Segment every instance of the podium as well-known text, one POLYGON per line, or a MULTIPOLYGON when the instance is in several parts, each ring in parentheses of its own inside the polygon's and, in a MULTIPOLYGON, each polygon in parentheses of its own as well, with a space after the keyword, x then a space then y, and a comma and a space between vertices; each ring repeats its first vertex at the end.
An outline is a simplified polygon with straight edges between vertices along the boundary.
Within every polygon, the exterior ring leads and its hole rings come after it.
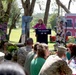
POLYGON ((44 43, 48 44, 48 34, 51 34, 51 29, 37 29, 35 30, 36 34, 36 40, 37 42, 44 43))

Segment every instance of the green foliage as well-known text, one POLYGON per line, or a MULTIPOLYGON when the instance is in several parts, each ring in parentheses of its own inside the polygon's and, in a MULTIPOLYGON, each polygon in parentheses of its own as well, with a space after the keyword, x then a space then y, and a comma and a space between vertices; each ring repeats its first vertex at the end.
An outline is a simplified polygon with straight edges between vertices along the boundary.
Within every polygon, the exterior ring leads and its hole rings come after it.
POLYGON ((11 2, 16 1, 14 0, 2 0, 3 8, 3 9, 6 13, 8 3, 11 2))
POLYGON ((68 43, 75 43, 75 38, 73 36, 69 36, 68 38, 68 40, 69 38, 68 43))
POLYGON ((56 21, 57 13, 56 15, 55 13, 51 15, 50 20, 49 20, 52 28, 53 30, 56 25, 56 21))
MULTIPOLYGON (((10 14, 9 23, 8 21, 8 26, 9 28, 14 20, 15 18, 16 20, 16 15, 17 17, 20 13, 20 9, 21 10, 18 6, 17 0, 16 2, 15 0, 12 4, 10 14)), ((16 22, 19 22, 20 16, 18 17, 16 22)))
POLYGON ((7 21, 9 17, 8 11, 9 12, 8 10, 7 12, 8 6, 8 4, 10 4, 15 0, 1 0, 1 4, 2 2, 1 6, 2 6, 0 14, 0 23, 9 22, 7 21))
POLYGON ((13 52, 19 49, 18 48, 16 45, 9 45, 11 46, 7 46, 7 50, 10 52, 13 52))
POLYGON ((38 16, 35 16, 33 20, 32 20, 30 24, 30 28, 31 28, 38 22, 38 18, 35 18, 38 16))

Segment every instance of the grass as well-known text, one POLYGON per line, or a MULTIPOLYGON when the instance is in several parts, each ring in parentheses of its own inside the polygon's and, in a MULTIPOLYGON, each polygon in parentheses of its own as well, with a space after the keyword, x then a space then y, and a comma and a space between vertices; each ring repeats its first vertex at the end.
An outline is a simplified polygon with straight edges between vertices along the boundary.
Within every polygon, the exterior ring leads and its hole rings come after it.
POLYGON ((12 41, 14 43, 18 43, 18 42, 20 38, 21 33, 21 29, 13 29, 10 36, 10 41, 12 41))
MULTIPOLYGON (((12 41, 12 43, 18 43, 19 40, 21 35, 21 29, 13 29, 10 36, 10 41, 12 41)), ((34 30, 32 29, 30 29, 30 37, 33 38, 34 42, 35 43, 36 43, 36 39, 34 30)), ((49 38, 50 34, 48 37, 48 43, 49 41, 48 45, 50 50, 53 50, 54 49, 53 45, 56 43, 50 43, 49 38)), ((53 32, 52 30, 51 35, 54 36, 55 34, 54 30, 53 32)))

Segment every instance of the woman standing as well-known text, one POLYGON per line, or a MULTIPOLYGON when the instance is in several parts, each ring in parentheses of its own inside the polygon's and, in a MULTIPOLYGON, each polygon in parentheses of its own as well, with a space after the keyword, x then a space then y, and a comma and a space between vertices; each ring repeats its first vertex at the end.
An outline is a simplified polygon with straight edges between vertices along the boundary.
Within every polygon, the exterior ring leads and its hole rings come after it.
POLYGON ((38 46, 37 55, 31 62, 30 71, 31 74, 29 75, 38 75, 38 74, 44 63, 46 58, 46 51, 45 47, 41 44, 38 46))
MULTIPOLYGON (((35 30, 35 32, 38 32, 39 28, 41 31, 42 29, 46 29, 46 28, 45 24, 44 24, 42 19, 39 19, 37 24, 33 27, 35 30)), ((41 34, 37 34, 35 35, 37 39, 35 40, 38 42, 43 43, 43 42, 47 43, 47 39, 46 41, 45 39, 48 37, 42 33, 41 34), (44 39, 43 38, 44 36, 44 39)))
POLYGON ((37 29, 46 29, 46 28, 45 24, 44 24, 42 19, 39 19, 37 24, 32 28, 37 29))

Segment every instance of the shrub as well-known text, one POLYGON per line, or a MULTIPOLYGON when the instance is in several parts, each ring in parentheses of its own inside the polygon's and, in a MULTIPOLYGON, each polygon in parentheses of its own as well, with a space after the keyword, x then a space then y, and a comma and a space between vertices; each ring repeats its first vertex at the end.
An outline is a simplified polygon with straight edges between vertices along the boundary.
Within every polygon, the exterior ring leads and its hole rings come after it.
POLYGON ((9 45, 11 46, 7 46, 7 50, 11 53, 19 49, 18 48, 16 45, 9 45))
POLYGON ((68 43, 75 43, 75 37, 73 36, 69 36, 68 39, 68 43))

